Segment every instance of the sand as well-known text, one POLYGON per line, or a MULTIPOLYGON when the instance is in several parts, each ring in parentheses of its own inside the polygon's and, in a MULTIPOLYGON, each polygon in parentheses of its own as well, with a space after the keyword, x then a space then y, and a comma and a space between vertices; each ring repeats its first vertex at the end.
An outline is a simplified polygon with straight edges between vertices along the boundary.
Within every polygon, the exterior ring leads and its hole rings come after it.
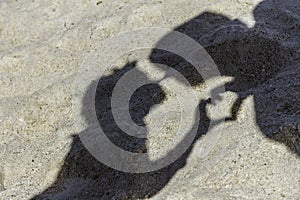
MULTIPOLYGON (((299 122, 300 34, 300 1, 280 0, 274 2, 270 0, 187 1, 179 0, 174 1, 116 0, 96 1, 0 1, 0 143, 2 150, 0 156, 0 199, 183 199, 300 199, 300 143, 299 122), (214 77, 205 84, 213 86, 225 85, 226 92, 221 94, 222 99, 206 106, 209 119, 217 121, 219 116, 213 114, 217 104, 228 120, 207 130, 204 134, 220 138, 214 141, 210 150, 203 156, 200 151, 206 137, 200 137, 182 159, 168 168, 153 173, 133 175, 115 171, 98 162, 84 147, 77 136, 80 131, 76 120, 85 105, 86 93, 75 93, 83 64, 91 54, 103 41, 120 33, 137 29, 143 27, 156 27, 179 31, 198 41, 213 58, 223 77, 214 77), (238 98, 242 99, 236 116, 232 117, 231 107, 238 98), (234 80, 232 84, 228 83, 228 78, 234 80)), ((178 126, 179 110, 175 108, 169 116, 166 131, 159 135, 154 135, 149 142, 149 158, 156 159, 164 156, 182 140, 184 133, 175 136, 170 133, 178 126)), ((116 69, 133 60, 141 54, 133 51, 132 55, 124 55, 114 62, 116 69)), ((209 99, 211 91, 200 84, 195 84, 194 88, 199 99, 209 99)), ((158 123, 162 112, 158 107, 150 112, 146 122, 152 124, 158 123)), ((107 47, 107 52, 99 51, 101 55, 108 56, 114 50, 107 47)), ((173 92, 166 92, 167 100, 175 99, 173 92)), ((157 38, 158 44, 168 38, 168 34, 163 38, 157 38)), ((153 56, 152 60, 162 61, 163 57, 153 56)))

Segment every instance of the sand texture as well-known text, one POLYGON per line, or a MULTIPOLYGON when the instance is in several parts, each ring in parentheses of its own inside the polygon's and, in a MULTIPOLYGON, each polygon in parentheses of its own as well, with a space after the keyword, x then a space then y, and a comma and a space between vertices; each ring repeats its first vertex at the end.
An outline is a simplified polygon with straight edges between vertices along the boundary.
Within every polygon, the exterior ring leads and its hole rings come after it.
MULTIPOLYGON (((34 1, 15 1, 5 0, 0 2, 0 146, 0 199, 173 199, 300 199, 300 6, 300 0, 168 0, 162 1, 128 0, 34 1), (109 139, 123 148, 139 153, 147 151, 149 159, 158 159, 165 156, 185 137, 184 132, 174 135, 172 131, 179 127, 180 105, 174 102, 178 96, 173 92, 153 85, 136 90, 130 102, 132 120, 139 125, 158 125, 167 109, 164 105, 172 105, 163 129, 158 134, 150 129, 146 148, 144 140, 130 141, 115 134, 118 130, 113 122, 109 104, 111 92, 121 77, 136 65, 140 78, 148 78, 158 73, 150 63, 160 63, 172 67, 185 76, 200 102, 199 107, 201 118, 196 138, 184 154, 173 163, 162 169, 147 173, 133 174, 115 170, 98 161, 84 146, 77 134, 88 130, 78 130, 76 119, 81 116, 88 126, 94 123, 91 112, 95 112, 99 121, 111 135, 109 139), (221 76, 213 76, 206 82, 189 68, 191 64, 175 54, 157 49, 145 50, 148 61, 135 61, 144 53, 141 49, 124 54, 113 61, 114 68, 103 75, 99 82, 91 78, 90 85, 85 91, 76 91, 76 84, 86 84, 80 77, 83 64, 102 42, 120 33, 147 27, 157 27, 177 31, 190 37, 203 46, 217 66, 221 76), (205 136, 217 137, 218 133, 221 138, 210 144, 212 148, 204 157, 200 155, 205 136), (226 91, 217 95, 214 103, 209 100, 213 92, 210 88, 222 85, 226 91), (224 121, 208 128, 210 122, 219 120, 221 116, 224 121), (95 110, 89 109, 92 97, 96 100, 95 110), (89 91, 92 87, 98 87, 95 94, 89 91), (150 66, 149 71, 143 70, 145 65, 150 66), (143 104, 147 98, 153 100, 143 104)), ((108 58, 116 48, 106 46, 106 50, 98 50, 99 54, 108 58)), ((154 48, 162 44, 172 36, 167 34, 157 40, 154 48)), ((186 87, 179 79, 173 78, 170 83, 179 84, 177 88, 186 87)), ((106 63, 99 61, 99 68, 104 67, 106 63)), ((183 118, 181 123, 188 124, 188 118, 183 118)))

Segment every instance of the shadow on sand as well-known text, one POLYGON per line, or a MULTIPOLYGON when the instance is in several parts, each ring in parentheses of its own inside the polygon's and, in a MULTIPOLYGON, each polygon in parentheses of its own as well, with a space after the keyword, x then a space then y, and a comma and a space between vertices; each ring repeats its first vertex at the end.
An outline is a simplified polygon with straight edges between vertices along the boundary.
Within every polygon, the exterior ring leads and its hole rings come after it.
MULTIPOLYGON (((293 45, 283 45, 288 42, 286 38, 281 37, 280 33, 287 32, 290 39, 300 33, 300 24, 296 23, 292 15, 283 16, 273 11, 273 8, 284 7, 285 1, 276 1, 266 0, 259 4, 254 11, 256 24, 253 28, 249 28, 238 20, 231 20, 224 16, 212 13, 204 13, 174 29, 185 34, 199 42, 211 56, 217 65, 222 75, 234 77, 233 81, 225 85, 226 91, 234 91, 239 97, 232 108, 232 116, 226 120, 236 120, 239 114, 240 107, 246 97, 252 95, 254 99, 257 125, 266 137, 284 143, 293 152, 300 155, 300 149, 299 116, 300 104, 294 92, 299 91, 299 70, 292 74, 294 81, 288 82, 289 79, 280 78, 280 74, 283 69, 291 65, 291 58, 295 57, 297 53, 293 45), (278 30, 279 24, 287 24, 278 30), (279 85, 268 83, 271 81, 279 85), (267 33, 266 29, 272 30, 267 33)), ((77 135, 74 136, 73 143, 55 183, 33 199, 141 199, 154 196, 165 186, 178 170, 184 167, 195 142, 206 133, 210 121, 205 112, 206 105, 211 102, 202 100, 199 104, 201 118, 197 135, 193 143, 185 153, 178 160, 161 170, 140 174, 134 174, 117 171, 106 166, 95 159, 85 148, 77 135)), ((110 98, 113 87, 124 74, 135 67, 135 63, 130 63, 121 69, 108 76, 100 79, 97 89, 95 106, 99 122, 109 139, 118 146, 128 151, 135 152, 147 152, 144 139, 140 139, 129 136, 122 132, 114 122, 110 108, 110 98)), ((144 125, 144 118, 154 104, 161 103, 165 97, 164 91, 156 84, 150 84, 142 87, 135 92, 130 102, 130 113, 134 121, 140 125, 144 125)), ((155 63, 160 63, 172 67, 184 75, 193 86, 203 84, 203 80, 191 65, 183 59, 171 53, 155 49, 151 55, 150 60, 155 63)), ((89 121, 89 112, 82 108, 82 115, 89 121)), ((300 7, 294 6, 291 10, 300 16, 300 7)), ((163 42, 168 36, 159 40, 163 42)), ((90 99, 83 99, 83 106, 85 101, 90 99)), ((141 72, 140 76, 146 76, 141 72)))

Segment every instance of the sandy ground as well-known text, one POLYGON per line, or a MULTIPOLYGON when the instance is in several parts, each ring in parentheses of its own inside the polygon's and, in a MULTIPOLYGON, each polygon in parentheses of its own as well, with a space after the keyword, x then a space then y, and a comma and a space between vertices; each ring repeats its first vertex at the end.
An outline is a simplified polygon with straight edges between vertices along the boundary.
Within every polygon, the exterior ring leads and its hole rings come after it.
MULTIPOLYGON (((300 180, 299 87, 300 1, 241 0, 213 1, 180 0, 152 1, 139 0, 119 1, 96 1, 0 1, 0 144, 2 150, 0 156, 0 199, 144 199, 148 198, 159 199, 300 199, 300 180), (145 174, 145 179, 134 177, 129 181, 144 180, 145 184, 152 182, 147 186, 128 183, 127 175, 104 168, 90 158, 86 161, 79 157, 87 155, 82 148, 77 148, 73 135, 79 134, 76 128, 73 102, 74 98, 74 83, 81 65, 87 57, 102 41, 119 33, 142 27, 158 27, 178 30, 199 41, 212 56, 217 65, 225 67, 220 69, 222 75, 235 78, 236 82, 218 103, 224 105, 225 112, 231 115, 230 107, 239 95, 243 98, 236 119, 225 122, 220 139, 206 157, 199 158, 199 149, 202 139, 198 140, 185 159, 183 166, 179 167, 161 183, 162 179, 152 180, 145 174), (247 66, 245 81, 241 72, 226 71, 226 63, 239 58, 241 62, 232 62, 237 66, 247 66), (249 44, 251 50, 241 58, 244 54, 237 50, 249 44), (247 81, 252 78, 259 84, 249 86, 247 81), (78 159, 75 155, 70 157, 70 152, 78 153, 78 159), (85 166, 79 162, 86 162, 93 165, 85 166), (249 90, 252 95, 242 95, 249 90)), ((153 148, 151 156, 162 155, 158 152, 167 152, 180 138, 172 143, 172 135, 165 134, 170 144, 156 137, 152 142, 153 148)), ((214 134, 219 131, 217 126, 208 132, 214 134)), ((169 126, 176 126, 176 121, 169 126)))

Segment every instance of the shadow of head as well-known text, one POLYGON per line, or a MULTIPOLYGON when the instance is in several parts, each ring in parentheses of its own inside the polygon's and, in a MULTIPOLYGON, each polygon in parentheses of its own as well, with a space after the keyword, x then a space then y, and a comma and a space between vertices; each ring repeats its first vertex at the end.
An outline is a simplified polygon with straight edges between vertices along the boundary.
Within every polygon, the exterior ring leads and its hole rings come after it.
MULTIPOLYGON (((55 183, 42 194, 34 199, 45 199, 49 198, 54 199, 80 198, 123 199, 139 199, 153 196, 165 186, 178 170, 185 166, 187 158, 191 151, 194 143, 201 135, 206 133, 208 126, 209 120, 205 115, 205 107, 208 102, 202 101, 199 106, 199 110, 204 115, 201 120, 196 137, 193 143, 183 155, 174 162, 167 166, 159 170, 145 173, 128 173, 115 170, 103 164, 93 157, 80 140, 78 135, 74 135, 72 146, 68 154, 65 159, 63 167, 59 174, 55 183)), ((128 151, 138 153, 147 153, 146 139, 133 137, 122 131, 115 122, 112 113, 111 102, 112 92, 119 79, 126 73, 134 68, 136 63, 134 62, 126 65, 120 69, 112 72, 112 74, 102 77, 96 85, 97 89, 96 94, 92 94, 94 90, 95 85, 91 84, 84 97, 83 101, 83 105, 90 105, 91 98, 95 98, 94 110, 91 110, 90 106, 83 106, 81 115, 82 114, 88 124, 92 124, 94 120, 91 112, 96 112, 99 123, 107 137, 117 146, 128 151)), ((145 85, 137 89, 130 98, 129 105, 129 111, 134 122, 141 126, 145 126, 144 117, 146 116, 153 105, 162 103, 166 97, 164 90, 156 83, 145 85)), ((142 72, 138 72, 140 77, 148 78, 142 72)))
MULTIPOLYGON (((96 84, 96 94, 93 94, 94 90, 91 88, 95 85, 91 85, 87 92, 83 100, 83 105, 89 105, 91 101, 91 98, 95 98, 95 103, 92 108, 88 106, 83 106, 81 114, 89 125, 94 122, 94 115, 90 113, 96 111, 98 121, 102 129, 108 138, 116 145, 124 150, 136 153, 140 152, 144 153, 147 151, 145 138, 138 138, 127 134, 119 127, 114 118, 111 105, 113 91, 118 81, 128 72, 136 67, 136 62, 126 64, 122 69, 115 69, 112 74, 101 78, 96 84)), ((151 107, 162 102, 166 98, 165 93, 158 84, 152 83, 154 84, 147 84, 139 88, 133 93, 129 102, 129 111, 131 119, 139 126, 145 126, 144 118, 149 112, 151 107)), ((147 75, 137 70, 135 75, 143 79, 147 79, 147 75)), ((118 107, 113 109, 119 109, 118 107)))
MULTIPOLYGON (((244 92, 256 86, 265 82, 277 74, 290 56, 290 52, 279 43, 276 38, 264 33, 255 27, 250 29, 244 24, 237 20, 231 20, 224 16, 212 13, 204 13, 178 27, 174 30, 184 34, 190 37, 202 45, 212 58, 217 66, 221 76, 228 76, 235 79, 226 85, 226 89, 235 92, 244 92)), ((177 70, 187 78, 192 86, 196 86, 205 82, 202 77, 191 64, 179 56, 172 53, 161 50, 155 49, 150 56, 151 62, 164 64, 177 70)), ((162 43, 169 38, 168 34, 157 43, 162 43)))
MULTIPOLYGON (((237 20, 231 20, 224 16, 209 12, 202 14, 183 24, 174 30, 187 35, 202 45, 212 58, 216 64, 221 76, 233 77, 233 81, 226 83, 225 86, 226 91, 230 91, 237 94, 238 98, 231 108, 231 116, 225 120, 236 120, 241 110, 242 101, 249 96, 253 96, 256 116, 257 125, 265 136, 273 140, 284 144, 293 152, 300 155, 300 150, 299 113, 300 107, 297 95, 299 88, 296 80, 299 79, 299 71, 292 60, 299 57, 298 45, 300 25, 299 20, 300 6, 291 1, 262 1, 255 9, 253 13, 256 23, 253 28, 249 28, 244 24, 237 20), (289 78, 283 76, 292 76, 293 81, 289 78)), ((205 82, 193 66, 182 58, 169 52, 155 49, 150 58, 152 62, 164 64, 174 68, 190 80, 192 86, 197 86, 205 82)), ((158 42, 163 44, 164 40, 168 40, 168 34, 158 42)))

